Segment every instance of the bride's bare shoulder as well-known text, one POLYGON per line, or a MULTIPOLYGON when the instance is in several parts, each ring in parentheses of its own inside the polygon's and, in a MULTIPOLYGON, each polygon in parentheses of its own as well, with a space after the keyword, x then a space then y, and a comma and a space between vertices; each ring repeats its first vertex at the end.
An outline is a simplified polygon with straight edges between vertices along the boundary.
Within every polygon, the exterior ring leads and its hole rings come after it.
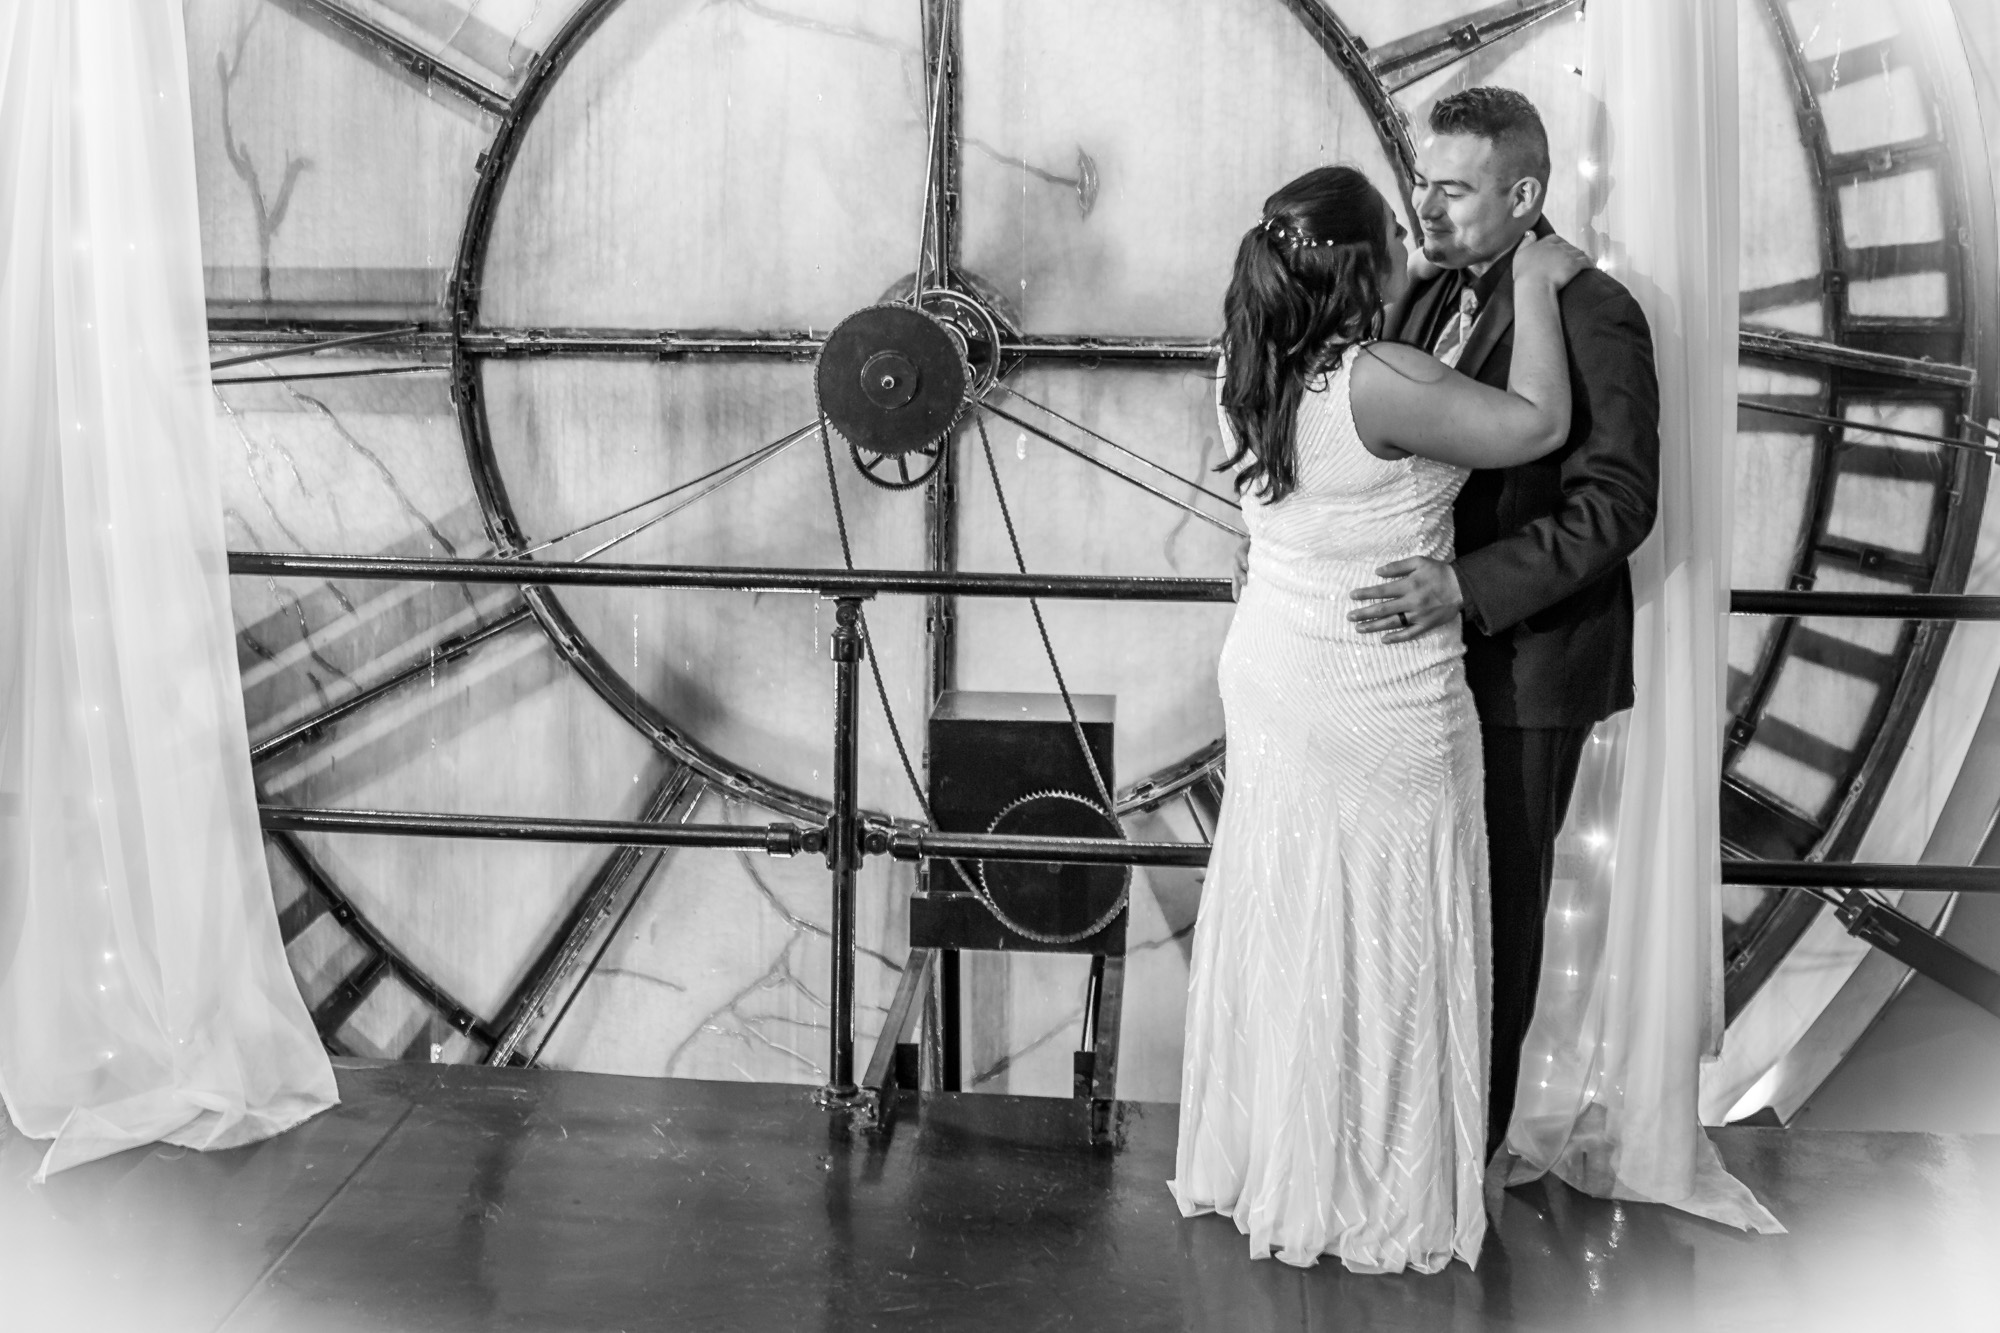
POLYGON ((1377 341, 1365 345, 1356 358, 1354 373, 1355 387, 1360 390, 1396 392, 1406 386, 1434 384, 1445 376, 1447 368, 1433 357, 1417 348, 1401 343, 1377 341))

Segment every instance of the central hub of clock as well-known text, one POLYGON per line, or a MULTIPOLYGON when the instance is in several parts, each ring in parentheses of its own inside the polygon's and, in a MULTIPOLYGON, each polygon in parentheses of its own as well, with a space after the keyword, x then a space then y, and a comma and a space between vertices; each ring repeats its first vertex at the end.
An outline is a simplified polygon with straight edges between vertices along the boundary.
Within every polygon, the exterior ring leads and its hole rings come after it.
POLYGON ((914 362, 900 351, 886 349, 871 356, 863 366, 860 379, 862 391, 876 407, 888 411, 906 406, 916 397, 921 379, 914 362))
POLYGON ((982 397, 998 377, 1001 328, 987 307, 976 298, 958 290, 929 289, 915 301, 886 302, 857 311, 835 327, 823 342, 815 369, 819 409, 855 452, 857 461, 874 480, 884 481, 868 460, 902 460, 913 454, 934 455, 968 405, 982 397))
POLYGON ((825 338, 815 372, 820 409, 834 428, 854 447, 891 457, 922 450, 949 432, 963 409, 970 377, 963 343, 943 322, 921 309, 906 305, 882 305, 862 309, 838 324, 825 338))

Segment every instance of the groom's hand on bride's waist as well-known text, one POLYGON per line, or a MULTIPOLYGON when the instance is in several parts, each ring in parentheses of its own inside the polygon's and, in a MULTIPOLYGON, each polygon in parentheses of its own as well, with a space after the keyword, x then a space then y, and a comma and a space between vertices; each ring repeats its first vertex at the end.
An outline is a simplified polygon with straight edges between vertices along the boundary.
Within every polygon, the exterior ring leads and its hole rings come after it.
POLYGON ((1354 590, 1349 596, 1364 604, 1348 614, 1361 634, 1382 634, 1385 642, 1401 642, 1414 639, 1457 619, 1464 602, 1452 564, 1422 556, 1392 562, 1375 570, 1378 576, 1391 581, 1354 590))

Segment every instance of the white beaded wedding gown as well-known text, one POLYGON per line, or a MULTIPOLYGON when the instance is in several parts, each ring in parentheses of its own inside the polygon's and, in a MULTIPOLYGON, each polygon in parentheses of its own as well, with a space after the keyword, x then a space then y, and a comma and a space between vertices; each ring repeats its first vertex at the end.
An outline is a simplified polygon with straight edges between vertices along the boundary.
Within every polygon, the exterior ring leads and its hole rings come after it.
POLYGON ((1227 784, 1193 939, 1174 1195, 1184 1215, 1224 1213, 1248 1236, 1251 1254, 1305 1266, 1330 1253, 1356 1272, 1439 1271, 1455 1255, 1473 1264, 1485 1231, 1482 1195, 1490 960, 1480 738, 1456 624, 1397 645, 1352 629, 1350 590, 1378 582, 1377 567, 1408 555, 1453 556, 1452 502, 1467 473, 1417 456, 1391 462, 1370 455, 1357 435, 1349 400, 1355 347, 1303 398, 1296 425, 1297 489, 1275 505, 1245 498, 1251 545, 1249 578, 1219 661, 1226 720, 1227 784))

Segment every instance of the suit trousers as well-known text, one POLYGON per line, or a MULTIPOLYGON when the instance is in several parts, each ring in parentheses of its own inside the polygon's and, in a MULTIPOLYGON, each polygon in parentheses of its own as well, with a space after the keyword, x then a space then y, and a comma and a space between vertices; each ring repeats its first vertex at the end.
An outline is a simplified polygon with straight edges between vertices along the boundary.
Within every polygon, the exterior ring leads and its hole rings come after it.
POLYGON ((1493 978, 1487 1157, 1502 1144, 1516 1098, 1522 1044, 1533 1016, 1543 953, 1544 928, 1554 861, 1554 843, 1563 823, 1591 727, 1541 728, 1482 726, 1492 919, 1493 978))

